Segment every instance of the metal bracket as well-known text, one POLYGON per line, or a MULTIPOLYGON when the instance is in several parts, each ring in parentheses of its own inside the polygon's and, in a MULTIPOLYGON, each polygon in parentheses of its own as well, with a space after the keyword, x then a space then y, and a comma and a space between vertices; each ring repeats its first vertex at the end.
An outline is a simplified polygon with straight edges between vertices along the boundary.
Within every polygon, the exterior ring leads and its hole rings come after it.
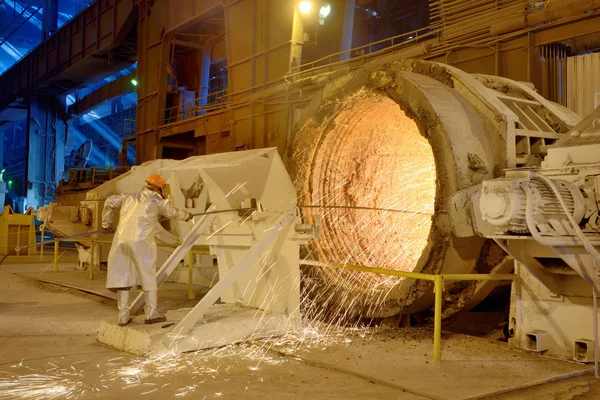
POLYGON ((512 240, 506 239, 494 239, 497 244, 507 253, 520 263, 547 288, 552 292, 558 294, 562 293, 562 289, 560 281, 558 277, 546 271, 542 265, 533 257, 525 252, 525 240, 519 239, 512 240))
MULTIPOLYGON (((206 312, 226 291, 237 280, 239 276, 256 262, 268 247, 272 243, 279 237, 287 226, 294 222, 297 216, 294 208, 282 216, 265 235, 265 236, 252 246, 249 251, 245 254, 229 272, 226 276, 221 279, 176 326, 171 333, 165 335, 162 342, 167 348, 172 348, 181 339, 187 336, 193 328, 196 323, 203 318, 206 312)), ((183 255, 188 251, 184 248, 183 255)), ((175 252, 176 254, 183 244, 175 252)))

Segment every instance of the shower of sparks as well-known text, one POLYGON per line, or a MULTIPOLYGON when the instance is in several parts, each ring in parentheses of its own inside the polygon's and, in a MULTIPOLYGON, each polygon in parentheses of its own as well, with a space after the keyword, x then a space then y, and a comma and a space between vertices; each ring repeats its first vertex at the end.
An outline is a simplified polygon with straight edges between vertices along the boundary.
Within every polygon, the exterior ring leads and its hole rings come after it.
MULTIPOLYGON (((60 368, 56 365, 52 363, 48 363, 48 369, 44 372, 50 372, 50 374, 36 371, 20 375, 12 374, 6 371, 0 371, 4 375, 0 375, 0 399, 80 399, 86 392, 99 391, 98 387, 90 386, 83 383, 84 378, 83 371, 79 370, 72 365, 68 367, 60 368)), ((12 367, 21 369, 32 370, 31 368, 25 367, 21 363, 12 367)))
MULTIPOLYGON (((247 342, 227 345, 191 353, 179 353, 143 358, 117 357, 89 367, 90 376, 86 376, 85 371, 76 367, 85 364, 86 360, 81 360, 68 364, 63 360, 48 362, 46 368, 38 370, 28 367, 26 361, 12 366, 16 371, 0 371, 0 399, 76 399, 85 398, 94 393, 100 398, 112 395, 118 389, 152 398, 153 395, 175 398, 202 398, 206 392, 203 384, 220 379, 223 383, 230 379, 226 376, 238 367, 247 370, 249 384, 264 382, 261 371, 269 367, 302 361, 297 356, 315 349, 321 350, 333 345, 349 345, 357 338, 365 338, 375 333, 378 329, 355 323, 345 326, 314 320, 303 320, 303 327, 283 336, 264 330, 264 325, 259 323, 257 328, 247 342), (184 386, 170 384, 176 380, 186 381, 184 386)), ((227 393, 225 385, 222 391, 214 392, 215 397, 219 392, 226 398, 227 393)), ((263 311, 257 318, 269 318, 269 314, 263 311)), ((270 301, 279 294, 272 293, 270 301)), ((292 324, 291 320, 283 324, 292 324)))
MULTIPOLYGON (((367 207, 374 204, 363 196, 359 201, 350 203, 347 209, 338 206, 344 204, 342 192, 348 192, 347 182, 332 188, 327 196, 313 197, 313 201, 324 204, 319 216, 322 227, 321 237, 311 242, 310 251, 305 258, 343 264, 353 264, 409 271, 413 270, 427 243, 431 220, 434 213, 435 185, 435 170, 432 164, 424 166, 414 164, 403 164, 402 171, 389 171, 390 175, 398 174, 402 182, 391 182, 398 187, 391 196, 379 198, 376 204, 385 210, 354 209, 350 206, 367 207), (389 213, 385 209, 407 211, 403 213, 389 213), (326 205, 335 205, 339 207, 327 209, 326 205)), ((316 320, 325 319, 336 325, 345 325, 350 320, 385 315, 384 307, 389 296, 404 278, 338 269, 323 269, 311 267, 303 278, 303 316, 316 320)), ((377 191, 377 187, 371 186, 359 190, 373 193, 377 191)), ((304 209, 304 215, 313 213, 315 209, 304 209)))

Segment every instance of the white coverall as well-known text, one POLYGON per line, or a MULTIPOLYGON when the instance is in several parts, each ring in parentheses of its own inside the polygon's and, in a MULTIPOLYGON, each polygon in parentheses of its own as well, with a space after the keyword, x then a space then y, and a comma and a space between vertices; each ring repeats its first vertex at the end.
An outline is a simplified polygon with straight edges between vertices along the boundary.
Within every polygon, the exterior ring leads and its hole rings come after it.
POLYGON ((121 194, 109 197, 105 202, 102 218, 102 226, 105 230, 110 227, 113 221, 114 212, 120 208, 119 221, 108 258, 107 288, 118 293, 119 313, 119 323, 126 324, 130 319, 128 306, 129 288, 136 286, 141 286, 145 294, 145 310, 146 320, 151 320, 162 317, 157 308, 157 284, 155 266, 157 258, 157 249, 155 241, 155 237, 160 218, 185 220, 189 214, 185 211, 179 210, 173 206, 169 200, 164 198, 157 193, 145 188, 142 192, 121 194))

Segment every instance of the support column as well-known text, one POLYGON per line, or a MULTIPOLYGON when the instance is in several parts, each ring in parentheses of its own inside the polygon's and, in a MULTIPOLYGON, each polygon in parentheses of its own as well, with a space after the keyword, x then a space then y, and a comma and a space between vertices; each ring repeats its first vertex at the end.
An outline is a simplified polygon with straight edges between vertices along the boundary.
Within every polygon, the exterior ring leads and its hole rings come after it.
POLYGON ((31 96, 29 103, 27 126, 27 145, 26 186, 25 191, 28 206, 36 208, 54 200, 54 186, 60 179, 64 170, 64 154, 66 125, 61 119, 65 112, 65 103, 57 96, 36 94, 31 96))
MULTIPOLYGON (((341 51, 351 50, 352 46, 353 33, 354 23, 354 13, 356 5, 355 0, 346 0, 344 16, 343 32, 342 36, 341 51)), ((350 58, 350 53, 345 53, 340 56, 341 60, 345 60, 350 58)))
POLYGON ((58 20, 58 0, 43 0, 42 30, 42 41, 44 41, 54 34, 58 28, 57 24, 58 20))
POLYGON ((210 67, 212 59, 212 51, 215 45, 220 42, 224 38, 221 36, 207 39, 203 46, 200 79, 200 106, 206 105, 208 97, 210 80, 210 67))
MULTIPOLYGON (((3 209, 5 204, 7 189, 7 185, 3 178, 3 173, 0 173, 0 209, 3 209)), ((4 159, 4 129, 0 128, 0 172, 5 168, 4 159)))

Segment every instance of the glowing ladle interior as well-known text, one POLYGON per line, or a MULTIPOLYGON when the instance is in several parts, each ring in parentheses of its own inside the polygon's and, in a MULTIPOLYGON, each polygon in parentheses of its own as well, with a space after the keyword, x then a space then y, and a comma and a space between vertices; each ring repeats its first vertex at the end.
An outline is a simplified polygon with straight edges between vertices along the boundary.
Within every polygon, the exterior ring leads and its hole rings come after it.
MULTIPOLYGON (((427 243, 434 207, 436 191, 436 173, 433 152, 426 138, 421 135, 415 122, 407 116, 395 102, 387 97, 371 94, 355 101, 335 116, 318 150, 311 176, 311 200, 313 204, 372 208, 368 210, 358 209, 325 209, 321 211, 322 223, 321 237, 313 242, 312 249, 327 261, 343 262, 408 271, 413 271, 427 243)), ((336 270, 327 273, 336 275, 333 284, 339 285, 342 278, 348 287, 361 286, 368 290, 391 288, 401 278, 378 276, 373 274, 336 270)))

